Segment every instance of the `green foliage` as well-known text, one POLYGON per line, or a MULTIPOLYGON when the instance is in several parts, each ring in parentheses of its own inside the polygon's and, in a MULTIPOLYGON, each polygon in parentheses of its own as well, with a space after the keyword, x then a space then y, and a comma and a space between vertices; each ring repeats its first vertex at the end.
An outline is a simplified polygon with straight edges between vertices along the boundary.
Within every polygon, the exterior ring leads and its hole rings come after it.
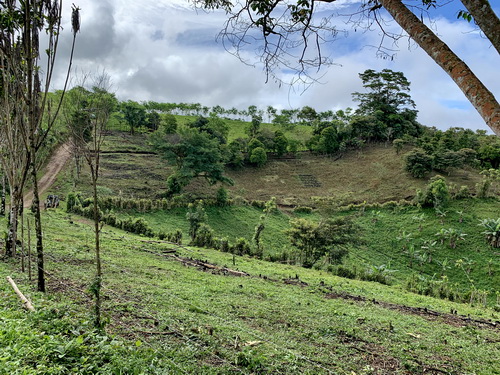
POLYGON ((191 245, 193 246, 210 248, 214 248, 216 244, 214 233, 213 229, 205 223, 200 223, 195 233, 194 238, 192 238, 191 245))
POLYGON ((351 218, 347 217, 338 217, 331 219, 327 219, 317 223, 304 219, 294 219, 290 221, 290 228, 286 232, 293 246, 300 250, 299 256, 301 264, 305 267, 309 268, 318 262, 324 256, 329 263, 341 263, 348 252, 345 245, 359 242, 358 231, 351 218))
POLYGON ((393 146, 396 151, 396 152, 398 155, 403 148, 405 144, 405 141, 402 139, 398 138, 393 140, 393 146))
POLYGON ((415 149, 405 155, 405 170, 410 173, 410 175, 416 178, 421 178, 425 177, 428 173, 432 171, 433 161, 432 157, 428 155, 423 150, 419 149, 415 149))
POLYGON ((260 167, 264 166, 267 162, 267 154, 263 147, 256 147, 251 151, 249 159, 251 163, 256 165, 256 166, 260 167))
POLYGON ((277 131, 275 132, 274 143, 274 150, 279 158, 282 156, 286 153, 289 143, 287 138, 282 131, 277 131))
POLYGON ((422 130, 422 126, 416 122, 416 116, 417 112, 413 109, 415 105, 409 94, 410 88, 410 83, 401 72, 395 72, 388 69, 383 69, 380 73, 370 69, 364 72, 359 74, 364 86, 369 92, 363 93, 356 92, 352 94, 354 100, 360 102, 357 112, 361 116, 352 122, 353 134, 367 140, 379 141, 400 138, 405 134, 416 136, 420 134, 422 130))
POLYGON ((243 238, 238 238, 234 244, 231 248, 231 253, 242 256, 243 255, 247 255, 251 254, 251 248, 250 244, 247 239, 243 238))
POLYGON ((432 177, 424 192, 420 191, 421 190, 417 191, 416 199, 417 203, 423 207, 434 207, 435 211, 442 210, 446 207, 449 201, 450 197, 450 193, 444 177, 438 175, 433 177, 432 177))
POLYGON ((481 233, 485 235, 485 236, 489 244, 494 248, 500 248, 500 218, 496 219, 485 219, 481 220, 480 224, 485 230, 481 233))
POLYGON ((161 117, 159 113, 155 111, 154 111, 147 113, 145 120, 145 125, 150 131, 154 131, 158 130, 161 124, 161 117))
POLYGON ((163 240, 177 244, 182 245, 182 241, 183 233, 181 229, 177 229, 173 232, 170 232, 166 233, 161 231, 158 235, 159 240, 163 240))
POLYGON ((223 207, 229 204, 229 198, 228 191, 223 187, 221 187, 217 190, 215 200, 217 206, 222 207, 223 207))
POLYGON ((128 124, 130 129, 130 133, 133 135, 138 128, 146 123, 146 116, 147 116, 145 108, 140 104, 132 100, 128 100, 128 101, 121 103, 120 108, 125 120, 128 124))
POLYGON ((444 299, 447 299, 451 301, 465 302, 467 299, 465 294, 458 289, 458 285, 451 283, 445 275, 439 279, 430 278, 422 275, 412 274, 405 282, 405 289, 418 294, 444 299))
MULTIPOLYGON (((210 184, 221 182, 232 184, 232 180, 224 176, 224 160, 218 137, 221 133, 214 131, 213 135, 206 131, 200 131, 188 128, 177 134, 171 135, 164 137, 151 137, 152 146, 168 161, 174 166, 175 170, 167 182, 170 195, 179 193, 193 178, 202 177, 206 179, 210 184)), ((208 123, 200 119, 200 127, 208 123)))
POLYGON ((205 223, 207 219, 207 215, 203 206, 203 201, 199 201, 195 204, 190 204, 188 207, 188 211, 186 214, 186 218, 189 223, 189 234, 191 238, 191 241, 194 241, 196 237, 201 224, 205 223))
POLYGON ((177 125, 177 120, 175 116, 171 114, 165 114, 161 123, 161 128, 164 134, 172 134, 176 133, 178 124, 177 125))

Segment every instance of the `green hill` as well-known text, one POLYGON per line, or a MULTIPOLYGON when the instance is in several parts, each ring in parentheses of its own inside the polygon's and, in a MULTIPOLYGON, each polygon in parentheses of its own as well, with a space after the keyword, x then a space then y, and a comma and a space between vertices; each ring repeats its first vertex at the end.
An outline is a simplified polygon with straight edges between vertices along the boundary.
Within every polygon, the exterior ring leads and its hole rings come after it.
MULTIPOLYGON (((49 294, 37 294, 16 260, 0 263, 0 273, 13 276, 38 310, 34 313, 25 313, 13 291, 5 283, 1 284, 0 354, 0 374, 171 374, 265 374, 499 374, 497 359, 500 355, 499 268, 498 251, 487 244, 479 220, 498 218, 500 202, 497 198, 452 200, 439 215, 433 208, 421 208, 398 201, 414 197, 417 188, 424 189, 428 181, 411 178, 403 171, 402 159, 392 148, 373 144, 335 159, 303 153, 296 159, 273 159, 264 167, 227 172, 236 184, 229 188, 231 206, 206 206, 207 222, 217 239, 226 238, 232 245, 242 237, 250 243, 262 213, 262 202, 275 195, 280 209, 267 217, 262 235, 263 257, 239 256, 213 249, 190 247, 185 202, 169 209, 175 200, 154 201, 163 196, 169 167, 148 148, 146 136, 113 131, 107 137, 102 158, 99 192, 100 196, 131 203, 104 211, 119 221, 133 221, 142 217, 155 237, 138 236, 106 225, 102 229, 104 333, 92 329, 93 303, 90 288, 94 278, 93 229, 87 218, 60 209, 44 211, 44 237, 49 294), (291 219, 302 218, 317 222, 327 217, 350 216, 358 229, 356 243, 347 246, 348 254, 341 266, 318 262, 312 270, 293 264, 293 252, 286 233, 291 219), (158 234, 182 230, 184 246, 158 239, 158 234), (465 235, 453 249, 447 237, 437 235, 450 229, 465 235), (316 206, 315 210, 293 210, 297 206, 316 206), (166 207, 150 209, 158 201, 166 207), (311 197, 321 197, 326 207, 311 197)), ((74 189, 86 196, 91 189, 84 170, 76 185, 70 164, 50 191, 65 198, 74 189)), ((466 185, 472 192, 481 178, 476 169, 457 169, 446 176, 447 184, 466 185)), ((192 197, 213 198, 217 189, 195 180, 186 190, 192 197)))

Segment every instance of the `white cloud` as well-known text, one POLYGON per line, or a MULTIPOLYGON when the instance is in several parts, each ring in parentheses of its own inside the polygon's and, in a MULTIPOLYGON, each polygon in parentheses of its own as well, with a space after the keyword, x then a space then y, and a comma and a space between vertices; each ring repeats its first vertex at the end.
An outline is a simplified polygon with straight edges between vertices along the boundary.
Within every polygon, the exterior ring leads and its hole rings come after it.
MULTIPOLYGON (((342 64, 322 71, 324 84, 313 85, 303 94, 299 88, 290 90, 287 86, 280 87, 271 80, 267 85, 261 67, 254 68, 244 65, 213 42, 226 16, 221 12, 213 14, 193 10, 185 0, 160 1, 146 0, 81 0, 78 5, 82 8, 82 28, 77 41, 74 65, 83 70, 105 69, 111 76, 119 99, 149 100, 175 102, 198 102, 210 106, 218 104, 228 108, 235 106, 241 108, 254 104, 264 108, 269 105, 281 108, 312 106, 320 110, 343 108, 355 105, 351 99, 351 92, 363 90, 357 74, 369 68, 377 70, 387 68, 403 72, 412 83, 412 96, 417 104, 420 122, 440 127, 459 126, 487 129, 484 123, 450 78, 421 50, 414 48, 408 52, 407 44, 403 43, 394 61, 377 59, 374 50, 363 46, 379 44, 380 32, 353 33, 346 39, 341 38, 330 47, 336 63, 342 64)), ((436 22, 438 32, 451 47, 458 52, 498 98, 500 91, 500 77, 497 73, 498 55, 478 33, 470 32, 470 26, 463 22, 452 22, 439 18, 436 22)), ((66 24, 61 45, 61 65, 66 59, 70 43, 70 25, 66 24)), ((61 88, 62 74, 54 81, 55 87, 61 88)), ((356 1, 337 1, 337 5, 348 6, 356 1)), ((65 19, 70 17, 70 5, 66 3, 65 19)))

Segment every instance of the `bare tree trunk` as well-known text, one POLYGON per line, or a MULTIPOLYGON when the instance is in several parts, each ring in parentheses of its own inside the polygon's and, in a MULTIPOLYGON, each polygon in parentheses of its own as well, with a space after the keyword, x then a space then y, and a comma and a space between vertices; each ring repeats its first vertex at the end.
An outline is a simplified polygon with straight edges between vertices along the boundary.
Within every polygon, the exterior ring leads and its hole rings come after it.
POLYGON ((18 223, 19 203, 20 202, 18 193, 16 188, 11 194, 11 201, 9 219, 9 226, 6 244, 5 255, 8 257, 12 257, 16 254, 17 236, 18 223))
POLYGON ((4 173, 2 176, 2 189, 1 193, 0 212, 0 216, 5 216, 6 210, 6 177, 4 173))
MULTIPOLYGON (((37 290, 41 292, 45 292, 46 290, 45 284, 44 263, 43 235, 42 230, 42 225, 40 207, 40 202, 38 188, 38 184, 36 163, 35 158, 32 158, 31 163, 31 173, 33 188, 33 199, 31 209, 34 215, 36 242, 37 270, 38 277, 37 286, 37 290)), ((32 143, 32 152, 35 156, 34 150, 34 146, 32 143)))
MULTIPOLYGON (((96 276, 94 287, 94 291, 96 299, 95 310, 96 317, 95 318, 95 326, 98 328, 102 327, 101 316, 101 297, 100 293, 102 284, 102 273, 100 251, 100 234, 99 211, 97 189, 97 167, 95 170, 91 166, 92 172, 93 196, 94 207, 93 208, 94 221, 95 241, 96 276)), ((98 156, 97 159, 96 163, 98 163, 98 156)))
POLYGON ((475 75, 467 65, 439 38, 399 0, 379 0, 379 2, 391 15, 396 21, 423 50, 451 77, 480 114, 488 126, 500 137, 500 105, 494 96, 475 75))
POLYGON ((24 247, 25 242, 24 225, 24 202, 21 202, 20 207, 21 227, 21 270, 24 274, 25 270, 25 245, 24 247))
POLYGON ((27 218, 27 234, 28 238, 27 243, 28 249, 27 253, 28 259, 28 276, 30 282, 32 280, 32 276, 31 257, 31 230, 29 216, 27 218))
POLYGON ((466 7, 467 11, 473 16, 475 22, 490 41, 496 50, 500 53, 500 20, 492 9, 488 0, 461 0, 462 4, 466 7))

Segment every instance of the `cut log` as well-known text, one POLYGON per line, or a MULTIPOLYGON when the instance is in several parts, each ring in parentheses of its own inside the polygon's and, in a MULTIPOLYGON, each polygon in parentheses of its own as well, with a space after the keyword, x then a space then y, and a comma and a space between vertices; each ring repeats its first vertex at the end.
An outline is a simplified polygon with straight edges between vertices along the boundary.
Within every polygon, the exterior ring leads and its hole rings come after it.
POLYGON ((24 308, 25 308, 30 311, 36 311, 31 303, 18 288, 14 281, 13 280, 10 276, 5 277, 23 303, 24 308))

